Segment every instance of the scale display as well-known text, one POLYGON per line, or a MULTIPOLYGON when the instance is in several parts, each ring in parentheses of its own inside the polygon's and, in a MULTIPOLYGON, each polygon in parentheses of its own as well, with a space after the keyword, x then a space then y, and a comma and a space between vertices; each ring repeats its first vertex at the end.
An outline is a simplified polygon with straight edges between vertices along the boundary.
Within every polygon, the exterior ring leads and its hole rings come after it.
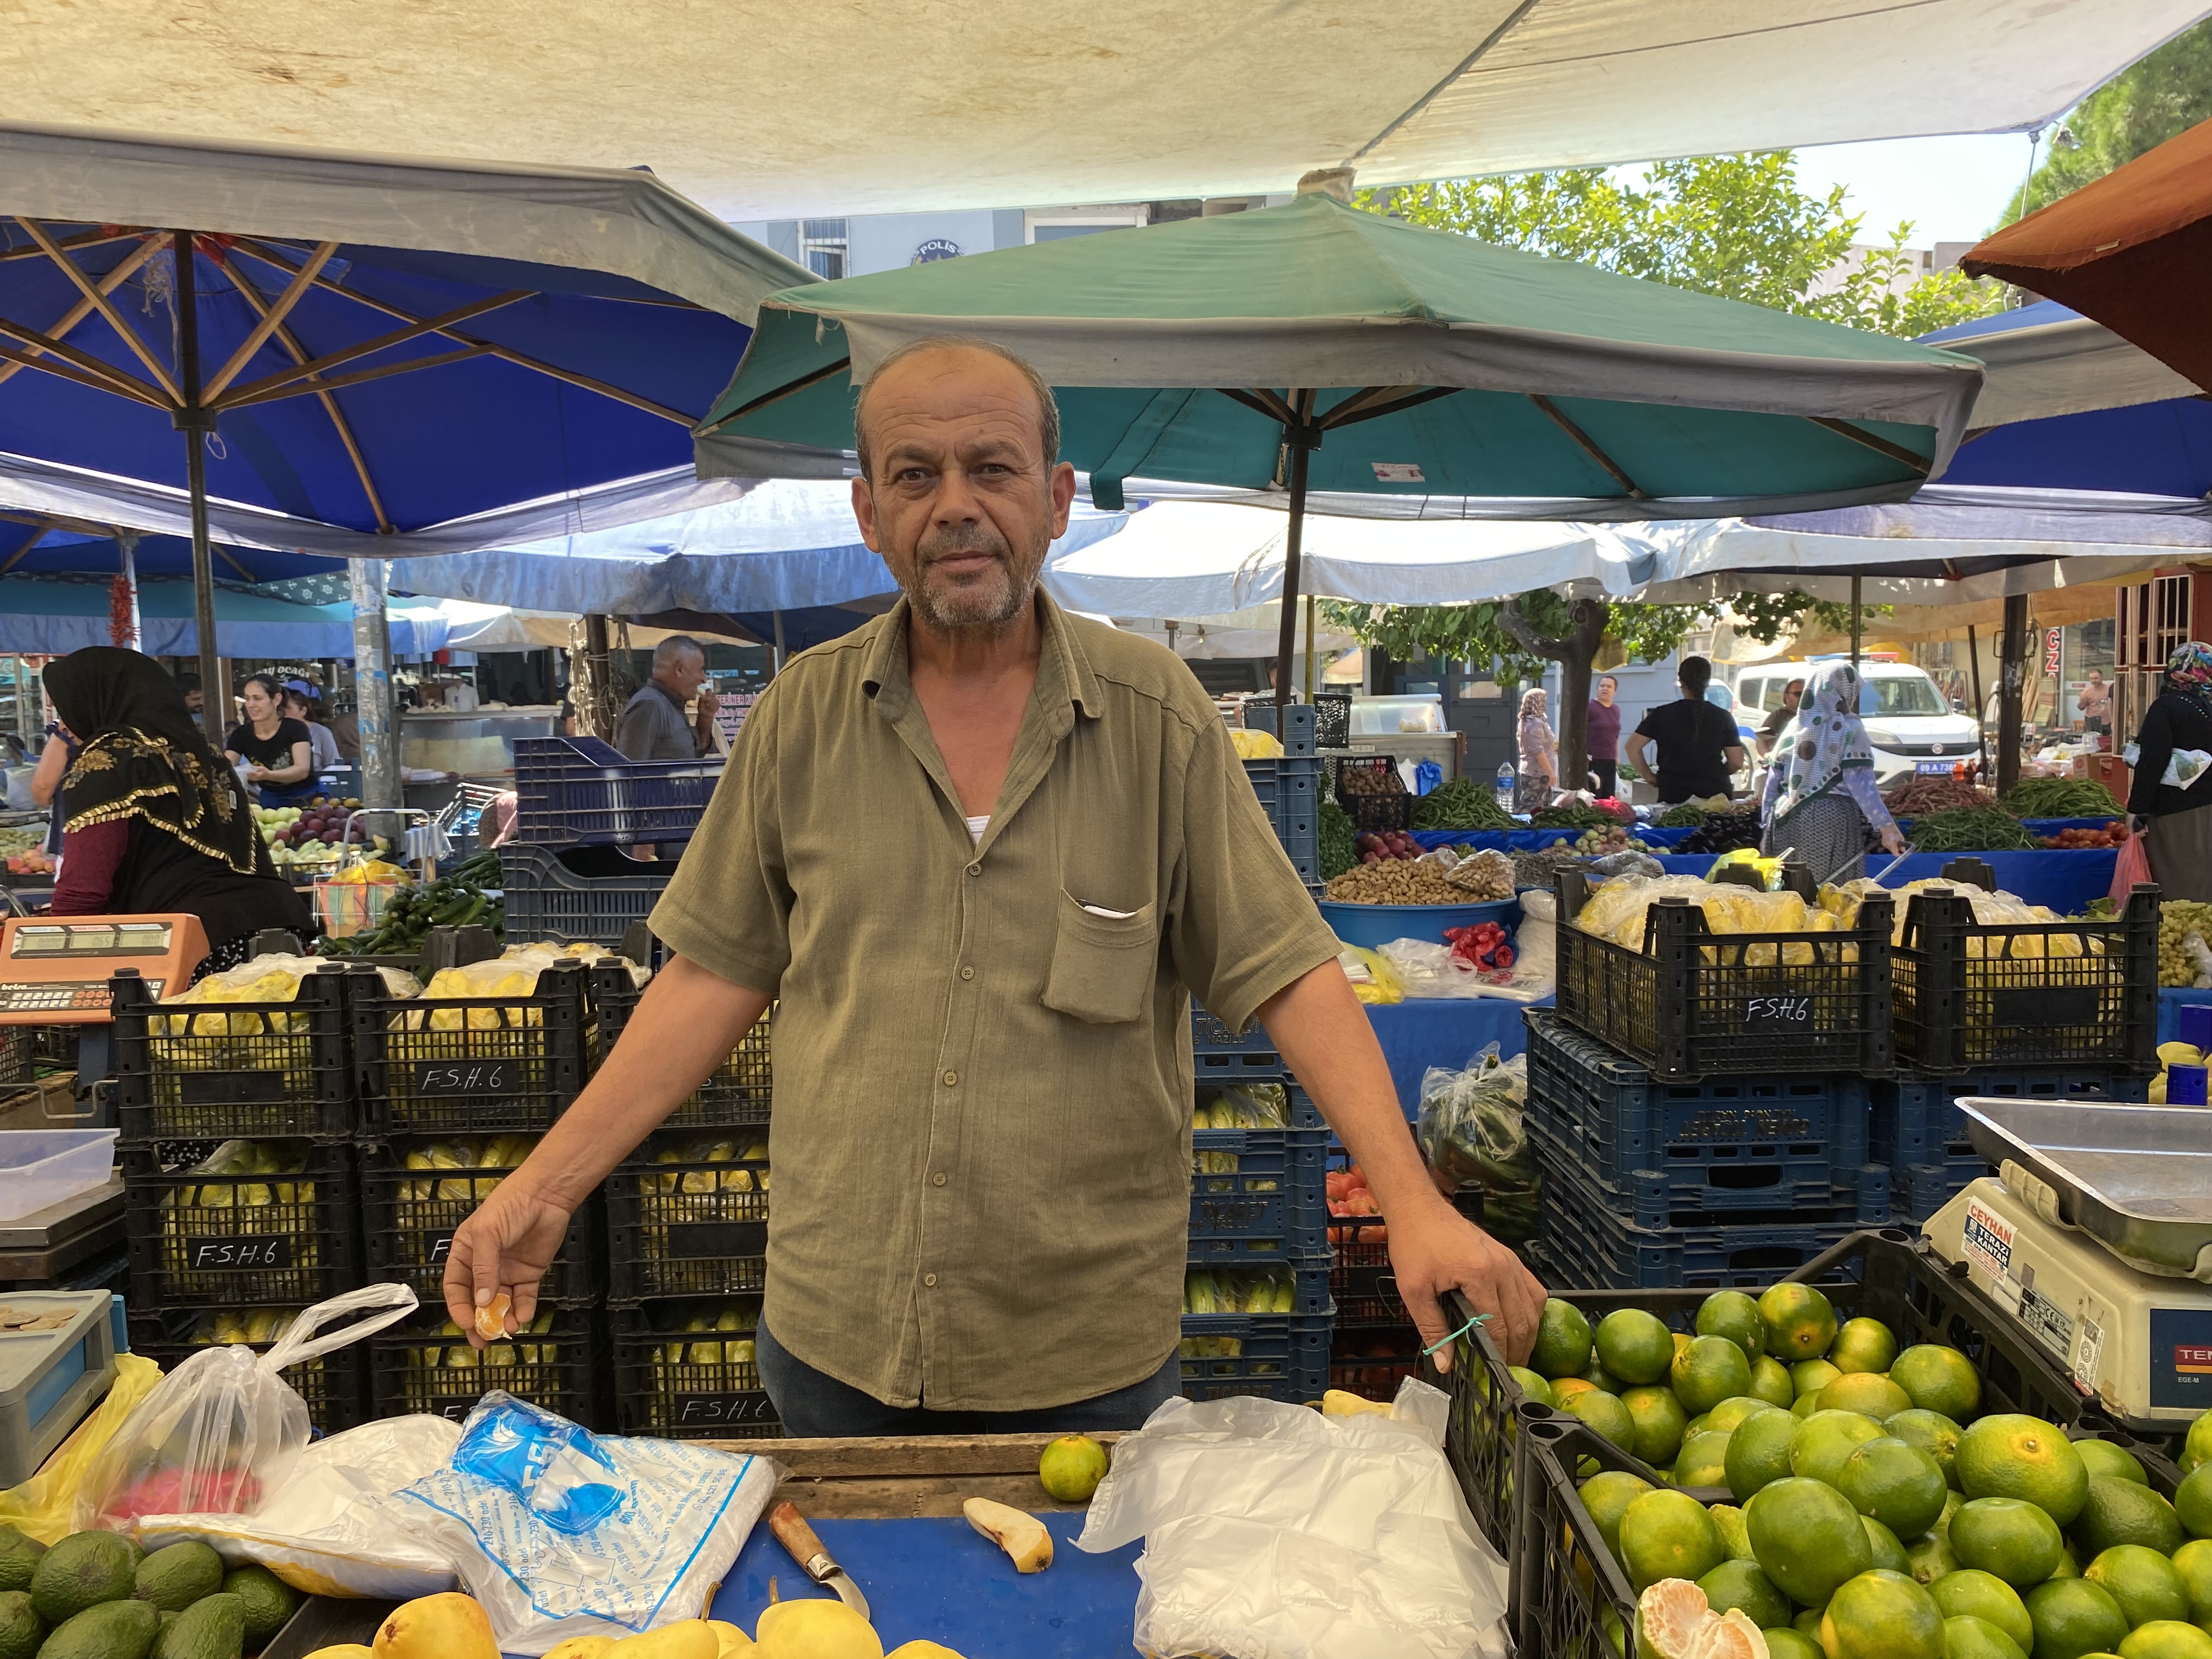
POLYGON ((0 1024, 100 1024, 110 1018, 110 976, 117 969, 136 968, 157 999, 184 985, 207 953, 206 936, 198 918, 189 915, 10 919, 0 922, 0 1024))

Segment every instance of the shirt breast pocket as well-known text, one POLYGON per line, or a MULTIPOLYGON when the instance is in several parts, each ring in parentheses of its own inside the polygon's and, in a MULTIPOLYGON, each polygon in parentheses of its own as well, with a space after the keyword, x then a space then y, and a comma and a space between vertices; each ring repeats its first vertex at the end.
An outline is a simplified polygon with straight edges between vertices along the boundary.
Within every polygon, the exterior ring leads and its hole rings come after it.
POLYGON ((1100 916, 1064 892, 1059 909, 1059 926, 1048 980, 1042 1000, 1043 1006, 1090 1024, 1116 1024, 1135 1020, 1142 1012, 1157 976, 1158 940, 1155 906, 1149 904, 1125 916, 1100 916))

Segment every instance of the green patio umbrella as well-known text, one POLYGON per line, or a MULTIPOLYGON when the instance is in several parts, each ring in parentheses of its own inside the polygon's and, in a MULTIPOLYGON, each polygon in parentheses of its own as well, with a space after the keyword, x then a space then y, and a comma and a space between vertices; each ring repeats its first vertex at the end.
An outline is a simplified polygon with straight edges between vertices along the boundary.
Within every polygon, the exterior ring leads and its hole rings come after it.
POLYGON ((1062 457, 1089 475, 1095 502, 1118 507, 1127 478, 1167 480, 1284 492, 1290 511, 1277 696, 1287 699, 1304 514, 1309 490, 1455 498, 1484 515, 1574 520, 1699 517, 1791 511, 1903 499, 1948 462, 1981 380, 1978 362, 1924 347, 1411 226, 1338 200, 1348 174, 1311 175, 1291 204, 1075 238, 791 289, 769 297, 732 381, 695 433, 703 475, 822 476, 852 450, 854 389, 890 349, 935 333, 980 335, 1023 355, 1054 386, 1062 413, 1062 457))

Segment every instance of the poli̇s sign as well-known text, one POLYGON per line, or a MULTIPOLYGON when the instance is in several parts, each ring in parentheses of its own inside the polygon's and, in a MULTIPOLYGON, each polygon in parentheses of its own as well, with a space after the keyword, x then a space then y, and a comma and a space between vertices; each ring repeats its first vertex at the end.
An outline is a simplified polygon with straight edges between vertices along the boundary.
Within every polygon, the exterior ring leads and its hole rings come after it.
POLYGON ((958 244, 948 239, 933 238, 921 242, 916 248, 909 264, 915 264, 934 262, 960 257, 962 250, 958 244))

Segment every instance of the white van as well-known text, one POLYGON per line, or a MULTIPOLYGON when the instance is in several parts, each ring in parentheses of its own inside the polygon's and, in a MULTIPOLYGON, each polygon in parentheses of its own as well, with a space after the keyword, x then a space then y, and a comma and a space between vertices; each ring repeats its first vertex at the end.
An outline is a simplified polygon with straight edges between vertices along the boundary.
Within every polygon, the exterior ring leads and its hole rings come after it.
MULTIPOLYGON (((1881 654, 1861 657, 1862 692, 1860 710, 1874 753, 1878 781, 1886 785, 1900 775, 1917 772, 1948 774, 1958 761, 1979 754, 1979 727, 1972 715, 1954 710, 1928 674, 1920 668, 1881 654)), ((1782 706, 1784 689, 1790 680, 1808 678, 1813 668, 1836 658, 1823 656, 1804 660, 1762 664, 1741 671, 1735 687, 1739 718, 1756 727, 1769 712, 1782 706)))

